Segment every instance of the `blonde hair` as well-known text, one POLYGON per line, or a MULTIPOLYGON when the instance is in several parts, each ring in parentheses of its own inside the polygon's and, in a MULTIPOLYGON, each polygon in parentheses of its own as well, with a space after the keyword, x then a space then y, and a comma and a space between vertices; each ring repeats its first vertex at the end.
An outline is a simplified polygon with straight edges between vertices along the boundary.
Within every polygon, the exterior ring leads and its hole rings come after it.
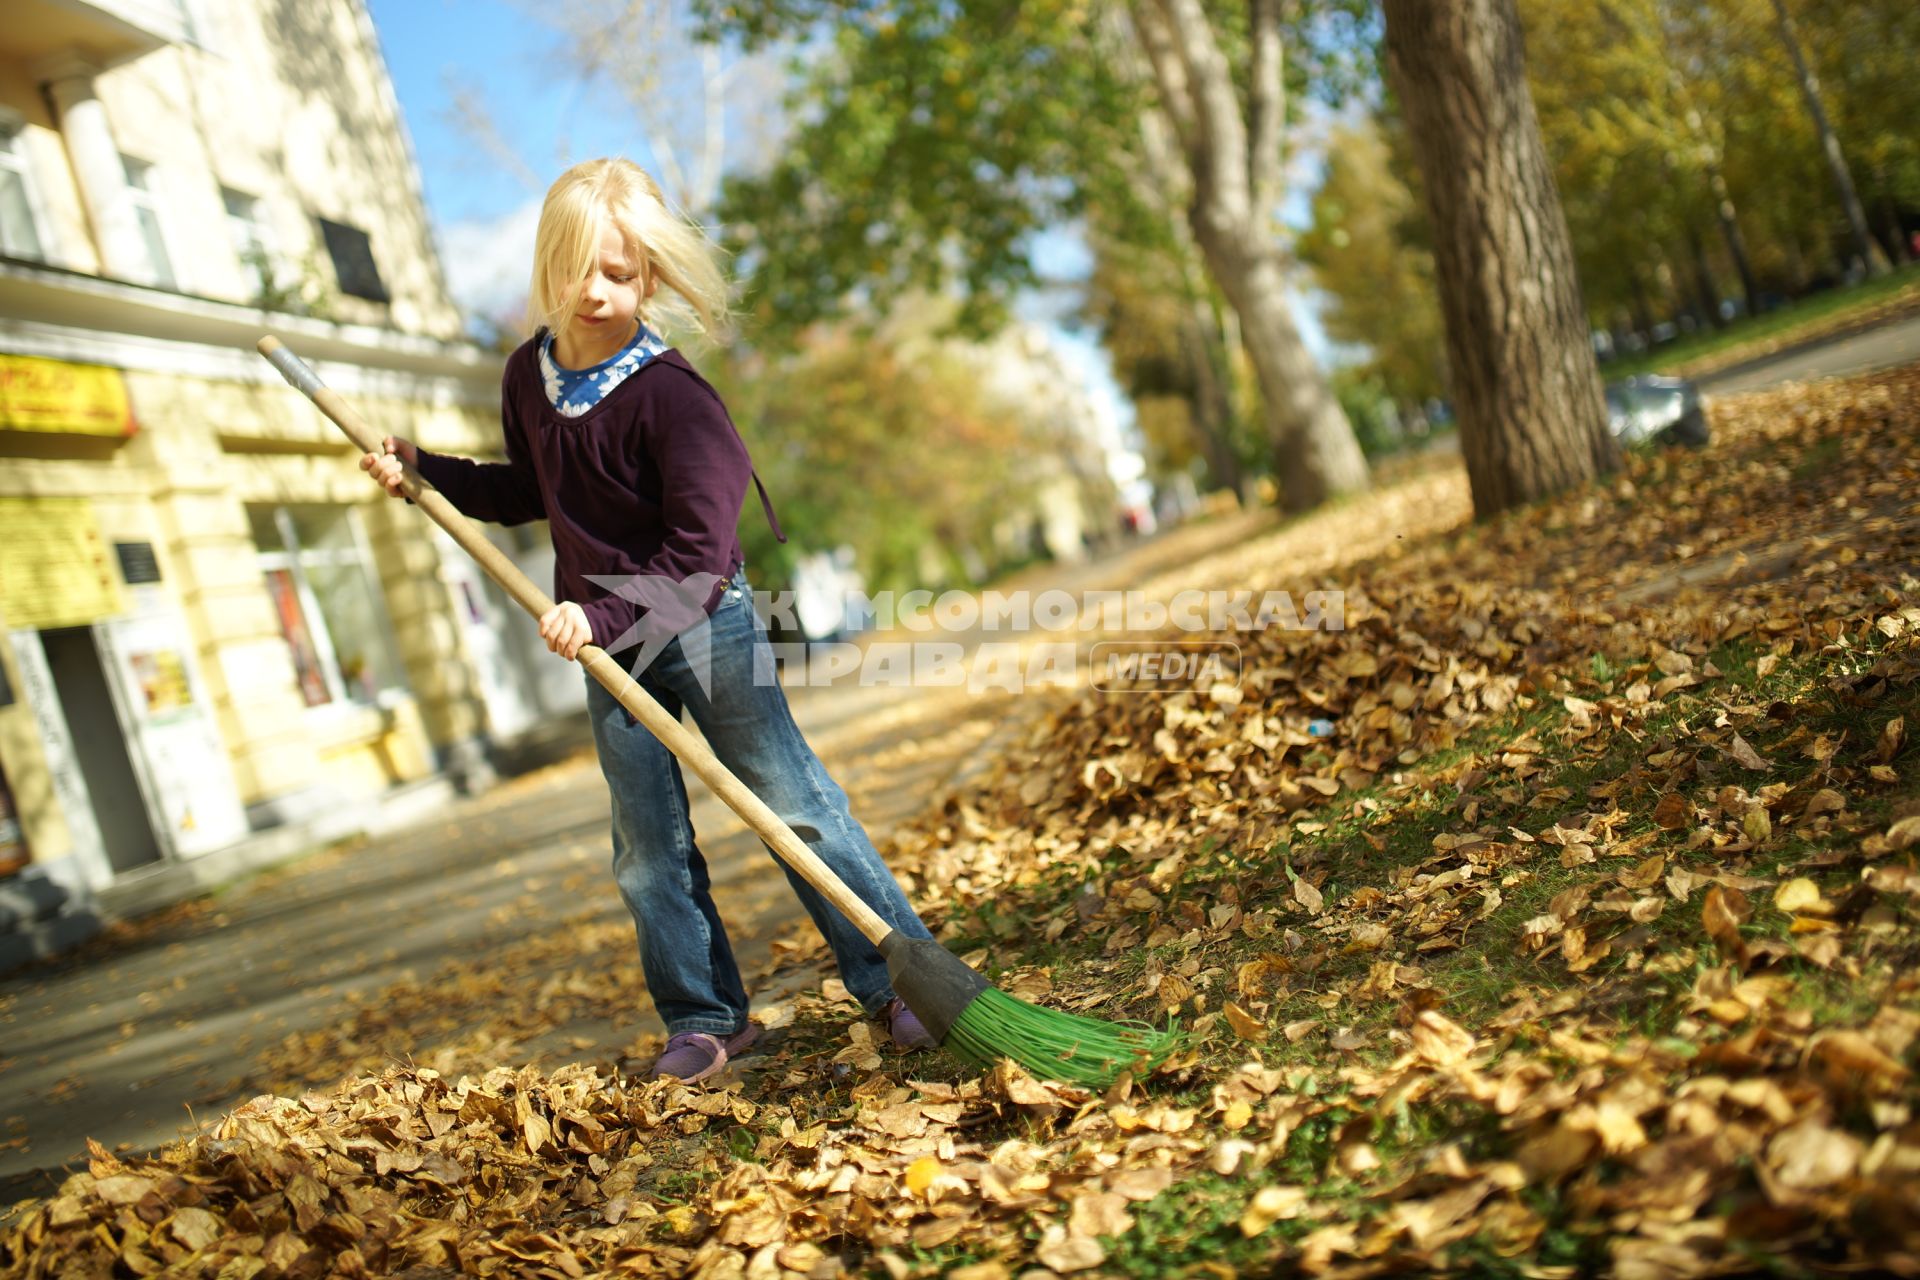
POLYGON ((561 331, 571 314, 580 288, 598 267, 598 244, 607 218, 617 227, 638 264, 643 286, 640 319, 656 332, 691 332, 722 341, 731 333, 731 311, 721 251, 700 226, 669 206, 656 182, 638 166, 623 158, 604 158, 579 163, 562 174, 548 189, 539 218, 528 304, 528 327, 561 331), (644 294, 647 281, 663 286, 648 299, 644 294))

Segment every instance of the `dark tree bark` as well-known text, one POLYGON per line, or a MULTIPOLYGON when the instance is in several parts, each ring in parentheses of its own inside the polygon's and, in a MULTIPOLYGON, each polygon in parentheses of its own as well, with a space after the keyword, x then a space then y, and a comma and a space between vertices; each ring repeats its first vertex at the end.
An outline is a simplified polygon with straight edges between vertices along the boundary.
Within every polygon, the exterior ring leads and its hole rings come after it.
POLYGON ((1758 315, 1760 305, 1759 292, 1745 241, 1738 221, 1737 212, 1721 169, 1716 161, 1707 169, 1714 197, 1716 218, 1731 259, 1740 278, 1744 301, 1749 315, 1758 315))
POLYGON ((1715 328, 1723 327, 1726 323, 1720 312, 1720 298, 1702 240, 1696 229, 1689 227, 1687 234, 1693 273, 1696 299, 1705 326, 1715 328))
POLYGON ((1385 0, 1388 70, 1404 108, 1428 203, 1461 439, 1477 516, 1482 518, 1592 479, 1616 466, 1619 455, 1608 425, 1565 220, 1525 76, 1521 31, 1514 0, 1385 0))
POLYGON ((1645 341, 1651 342, 1655 323, 1652 303, 1648 293, 1643 273, 1637 265, 1628 264, 1625 269, 1628 273, 1632 296, 1632 322, 1638 335, 1645 341))
POLYGON ((1883 213, 1880 239, 1891 261, 1902 267, 1912 261, 1912 255, 1905 236, 1897 202, 1891 194, 1883 194, 1879 203, 1883 213))

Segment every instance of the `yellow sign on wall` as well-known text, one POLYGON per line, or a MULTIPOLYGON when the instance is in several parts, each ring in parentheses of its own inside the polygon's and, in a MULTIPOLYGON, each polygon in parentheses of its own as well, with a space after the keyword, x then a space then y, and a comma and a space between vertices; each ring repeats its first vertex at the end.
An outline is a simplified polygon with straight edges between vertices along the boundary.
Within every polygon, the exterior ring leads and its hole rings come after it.
POLYGON ((0 354, 0 429, 110 436, 131 436, 136 429, 123 377, 118 369, 25 356, 0 354))
POLYGON ((0 616, 6 627, 43 629, 86 624, 125 612, 122 588, 111 548, 102 540, 90 500, 62 498, 0 498, 0 545, 7 550, 0 557, 0 616))

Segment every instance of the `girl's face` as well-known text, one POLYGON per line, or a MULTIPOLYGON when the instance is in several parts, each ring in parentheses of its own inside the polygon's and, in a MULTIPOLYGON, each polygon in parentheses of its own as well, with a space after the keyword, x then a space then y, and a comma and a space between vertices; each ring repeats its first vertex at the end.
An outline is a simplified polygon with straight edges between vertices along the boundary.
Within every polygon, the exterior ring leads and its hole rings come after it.
POLYGON ((655 283, 641 261, 631 252, 618 226, 609 218, 603 220, 593 270, 577 292, 573 314, 567 325, 574 342, 590 349, 610 343, 624 343, 633 331, 634 321, 642 302, 653 294, 655 283))

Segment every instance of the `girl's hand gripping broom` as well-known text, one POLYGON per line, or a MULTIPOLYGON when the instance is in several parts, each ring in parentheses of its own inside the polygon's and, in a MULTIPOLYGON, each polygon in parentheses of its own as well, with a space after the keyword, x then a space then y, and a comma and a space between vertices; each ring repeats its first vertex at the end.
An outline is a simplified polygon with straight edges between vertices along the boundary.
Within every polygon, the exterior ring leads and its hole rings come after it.
MULTIPOLYGON (((1165 1059, 1177 1044, 1177 1034, 1140 1024, 1121 1025, 1040 1008, 1004 994, 935 941, 903 937, 858 898, 805 843, 714 756, 709 748, 645 692, 616 660, 592 644, 578 651, 577 661, 753 829, 775 853, 851 921, 886 958, 891 986, 944 1049, 983 1067, 1007 1057, 1040 1077, 1101 1089, 1127 1071, 1142 1073, 1165 1059)), ((501 588, 537 619, 555 605, 472 523, 409 467, 402 482, 406 494, 480 564, 501 588)), ((365 452, 379 453, 384 441, 278 339, 266 335, 257 350, 365 452)))

